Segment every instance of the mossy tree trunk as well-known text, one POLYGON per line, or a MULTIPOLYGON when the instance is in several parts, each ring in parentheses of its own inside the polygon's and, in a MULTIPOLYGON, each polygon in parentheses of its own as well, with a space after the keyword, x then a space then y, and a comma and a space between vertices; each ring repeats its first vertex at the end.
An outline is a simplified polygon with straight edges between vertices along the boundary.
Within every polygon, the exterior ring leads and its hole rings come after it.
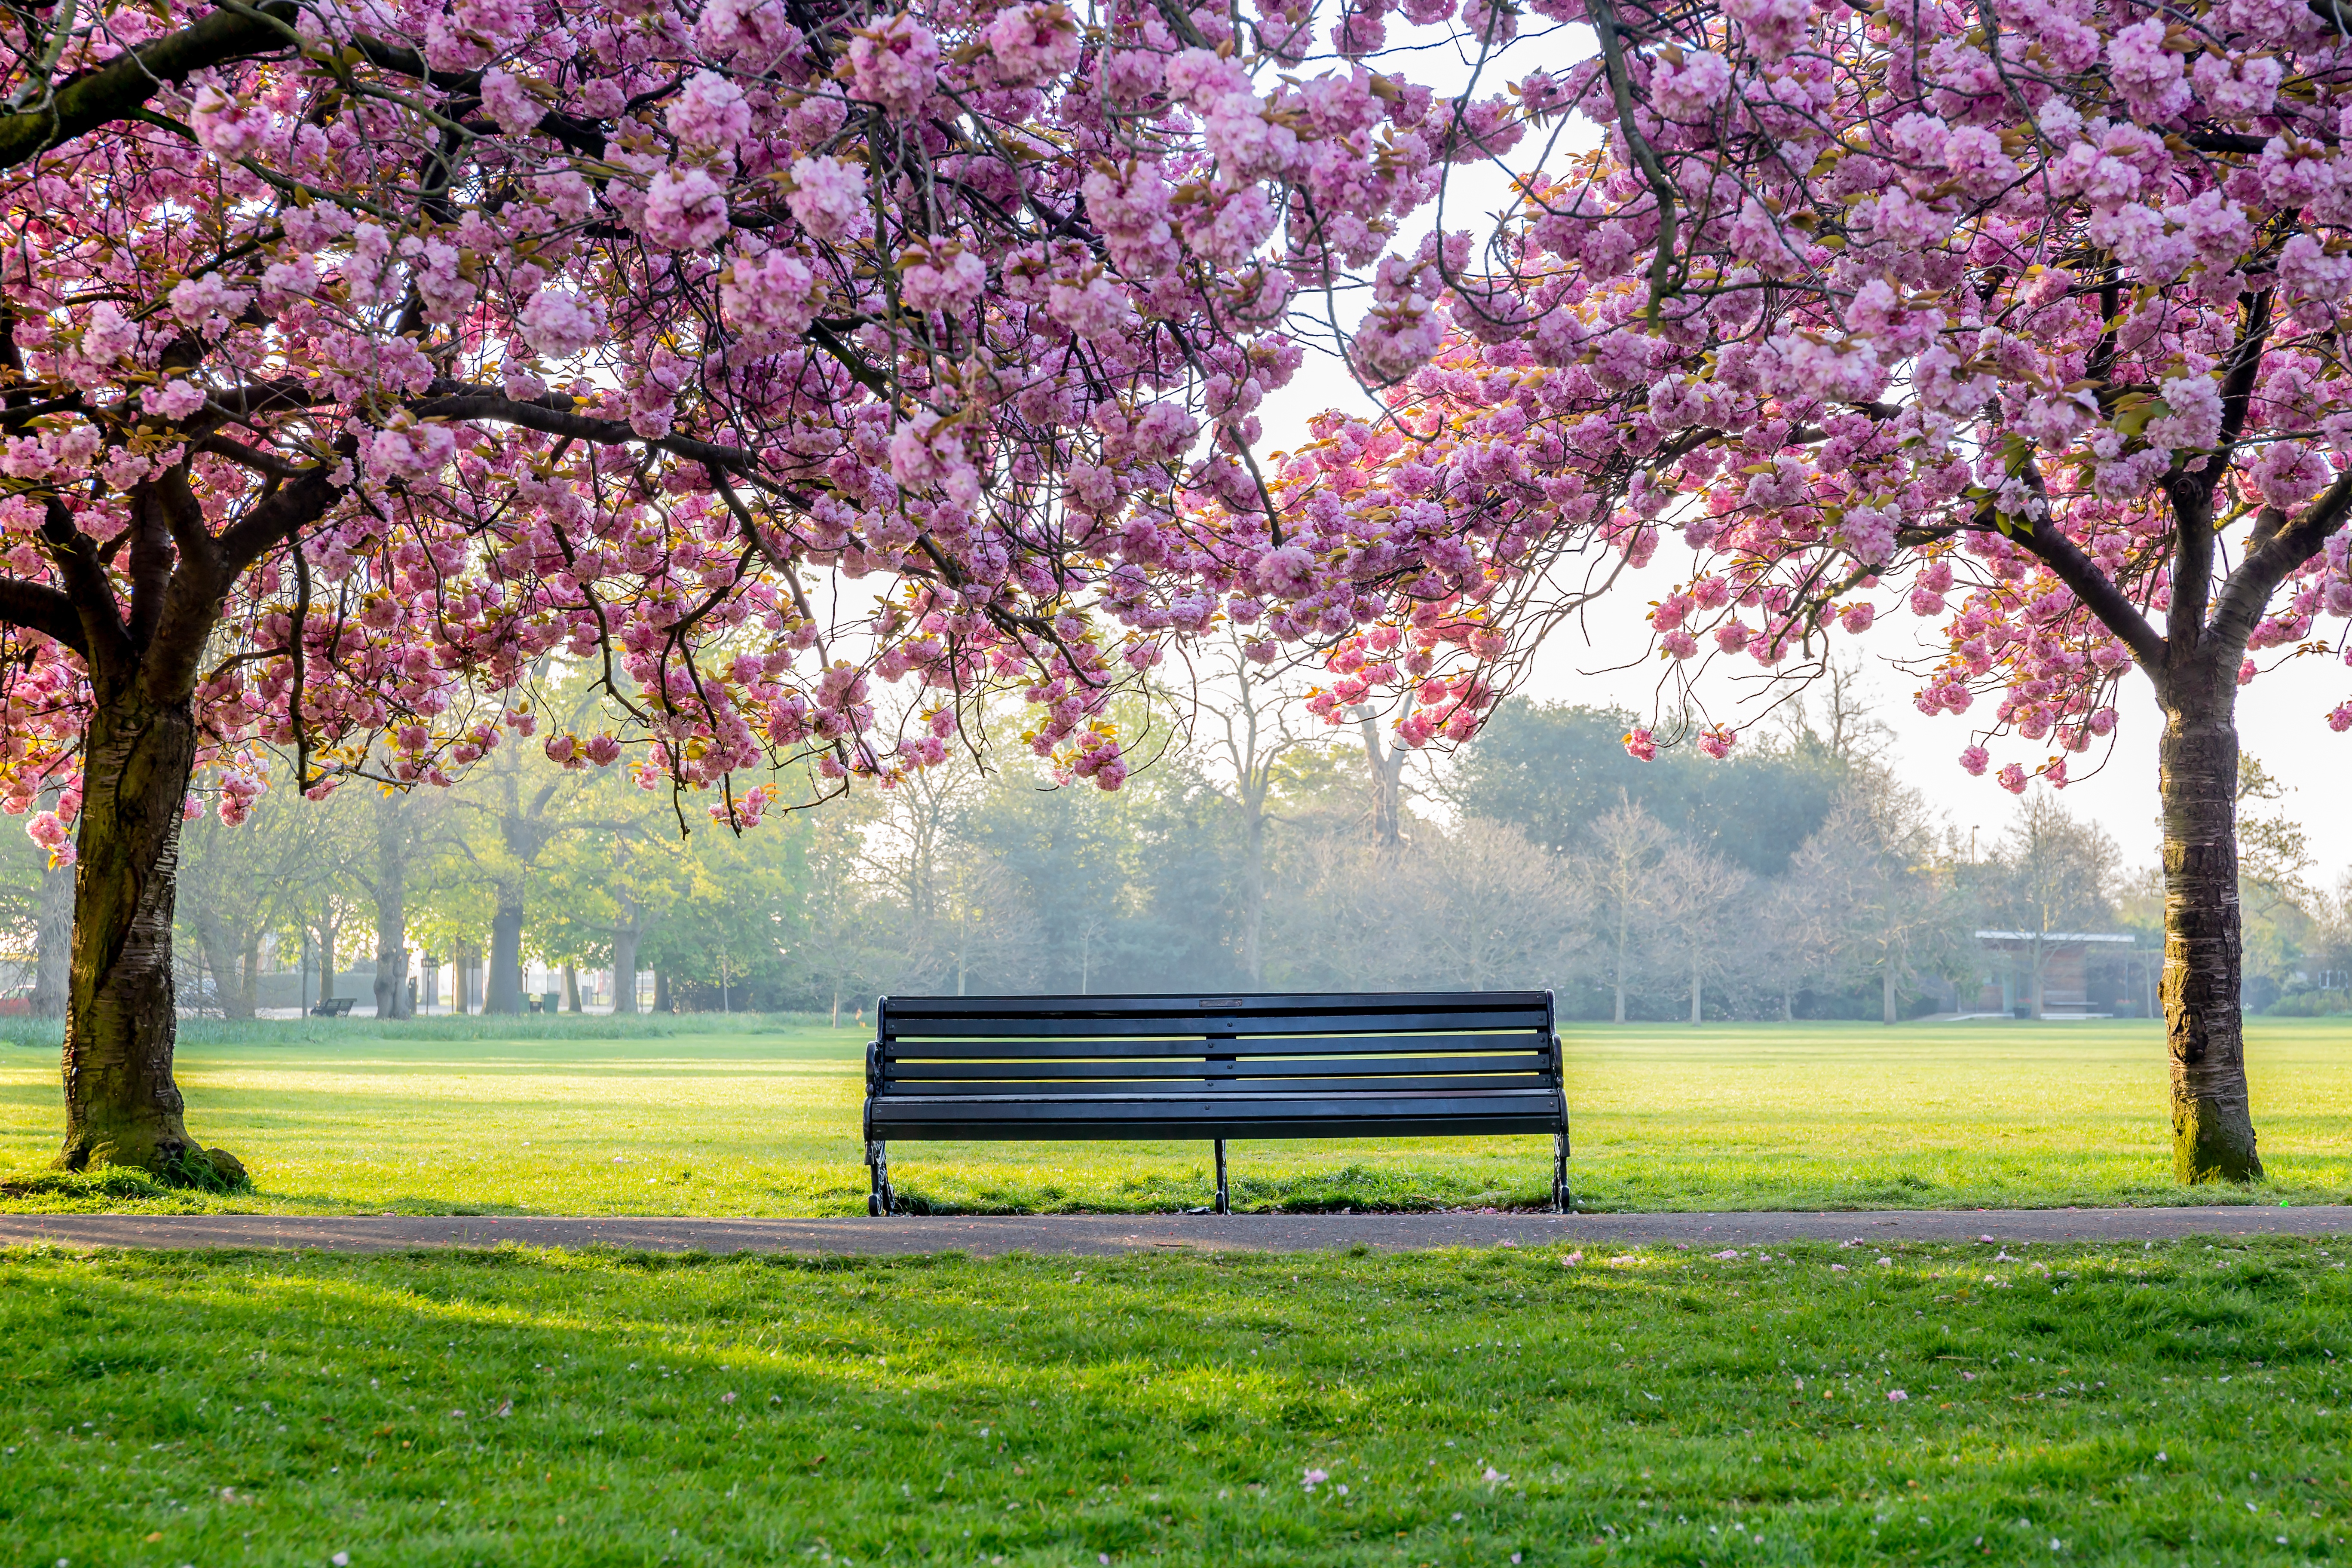
POLYGON ((2185 671, 2171 683, 2159 752, 2165 885, 2165 964, 2161 989, 2169 1058, 2171 1116, 2176 1178, 2184 1183, 2258 1180, 2263 1173, 2250 1111, 2241 998, 2242 941, 2235 826, 2238 745, 2234 725, 2235 668, 2185 671))
POLYGON ((164 1172, 184 1166, 201 1152, 183 1122, 184 1103, 173 1075, 176 1017, 173 982, 173 933, 180 827, 196 747, 193 710, 187 702, 152 703, 121 691, 97 707, 87 734, 85 795, 78 826, 72 951, 62 1064, 68 1124, 55 1164, 69 1171, 104 1163, 164 1172))

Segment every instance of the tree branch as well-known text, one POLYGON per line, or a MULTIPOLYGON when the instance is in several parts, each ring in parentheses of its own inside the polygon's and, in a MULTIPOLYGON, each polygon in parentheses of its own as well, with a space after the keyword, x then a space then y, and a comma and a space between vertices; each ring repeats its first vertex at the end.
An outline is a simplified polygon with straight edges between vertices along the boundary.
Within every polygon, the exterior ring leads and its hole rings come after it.
POLYGON ((58 88, 43 103, 0 116, 0 169, 21 164, 55 147, 136 110, 169 82, 180 82, 193 72, 258 55, 281 52, 289 46, 281 27, 291 25, 300 10, 291 0, 261 0, 253 16, 216 10, 191 26, 132 49, 58 88))
POLYGON ((81 619, 71 600, 57 589, 20 580, 0 579, 0 622, 44 635, 89 660, 89 651, 81 619))
POLYGON ((2060 579, 2097 619, 2125 643, 2151 679, 2159 679, 2165 665, 2166 641, 2120 588, 2065 534, 2042 516, 2034 518, 2032 531, 2020 542, 2060 579))
POLYGON ((2328 538, 2352 519, 2352 475, 2343 475, 2310 505, 2301 517, 2270 533, 2252 547, 2216 595, 2210 633, 2229 658, 2237 658, 2276 589, 2293 571, 2324 548, 2328 538))

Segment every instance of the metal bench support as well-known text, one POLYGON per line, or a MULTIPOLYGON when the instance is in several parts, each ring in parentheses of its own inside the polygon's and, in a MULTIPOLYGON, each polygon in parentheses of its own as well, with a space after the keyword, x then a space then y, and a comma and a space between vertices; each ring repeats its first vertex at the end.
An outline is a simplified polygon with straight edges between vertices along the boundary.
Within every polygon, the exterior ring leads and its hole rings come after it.
POLYGON ((1565 1214, 1572 1208, 1572 1197, 1569 1190, 1567 1177, 1567 1164, 1570 1153, 1570 1141, 1568 1131, 1562 1131, 1555 1135, 1555 1155, 1552 1201, 1555 1212, 1565 1214))
POLYGON ((1231 1215, 1230 1207, 1226 1158, 1226 1141, 1223 1139, 1213 1140, 1215 1165, 1215 1213, 1221 1215, 1231 1215))
POLYGON ((866 1159, 871 1175, 871 1188, 869 1195, 869 1215, 885 1215, 893 1212, 895 1206, 894 1196, 889 1182, 886 1141, 868 1141, 866 1147, 866 1159))

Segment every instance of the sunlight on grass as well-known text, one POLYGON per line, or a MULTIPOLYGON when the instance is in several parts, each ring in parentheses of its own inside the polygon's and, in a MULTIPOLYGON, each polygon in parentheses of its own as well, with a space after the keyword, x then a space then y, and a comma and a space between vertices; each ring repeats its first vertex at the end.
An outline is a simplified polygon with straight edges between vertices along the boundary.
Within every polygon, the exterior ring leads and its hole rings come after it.
MULTIPOLYGON (((837 1215, 863 1213, 866 1185, 858 1139, 864 1033, 807 1021, 740 1019, 432 1020, 408 1026, 291 1024, 194 1026, 179 1059, 192 1130, 246 1159, 257 1191, 225 1198, 37 1177, 60 1124, 54 1037, 0 1046, 0 1203, 14 1208, 239 1208, 297 1212, 837 1215)), ((1570 1184, 1588 1209, 2027 1206, 2231 1201, 2342 1202, 2352 1191, 2352 1026, 2341 1020, 2254 1020, 2249 1025, 2255 1113, 2272 1183, 2254 1193, 2171 1184, 2161 1032, 2147 1023, 1570 1027, 1568 1052, 1575 1148, 1570 1184)), ((1236 1142, 1230 1152, 1236 1206, 1322 1210, 1539 1205, 1548 1195, 1548 1139, 1236 1142)), ((1160 1210, 1206 1204, 1213 1170, 1206 1143, 896 1143, 893 1178, 919 1212, 1160 1210)))
POLYGON ((1316 1565, 1936 1562, 2271 1565, 2341 1557, 2351 1471, 2341 1445, 2352 1300, 2339 1242, 2271 1239, 2091 1247, 1795 1245, 1720 1256, 1668 1247, 1585 1258, 1557 1247, 1371 1255, 789 1260, 502 1252, 377 1257, 0 1254, 0 1334, 15 1352, 0 1393, 0 1561, 14 1563, 384 1565, 897 1562, 1316 1565))

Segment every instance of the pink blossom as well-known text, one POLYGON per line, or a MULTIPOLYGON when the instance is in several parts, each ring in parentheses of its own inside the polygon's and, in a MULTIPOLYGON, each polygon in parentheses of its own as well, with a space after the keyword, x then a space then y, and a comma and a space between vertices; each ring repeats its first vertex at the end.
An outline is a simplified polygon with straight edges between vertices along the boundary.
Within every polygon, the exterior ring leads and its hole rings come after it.
POLYGON ((771 251, 757 259, 737 260, 721 289, 721 300, 728 312, 744 328, 795 337, 806 330, 823 299, 814 276, 804 262, 784 251, 771 251))
POLYGON ((860 238, 872 232, 872 216, 867 205, 866 179, 847 164, 829 155, 799 159, 792 165, 793 188, 785 199, 788 208, 814 238, 826 242, 860 238))
POLYGON ((649 242, 673 251, 696 249, 710 245, 728 230, 729 210, 724 194, 710 174, 701 168, 665 169, 656 174, 646 190, 641 231, 649 242))
POLYGON ((603 339, 606 330, 605 310, 602 300, 583 300, 569 292, 552 288, 537 290, 517 317, 526 341, 535 352, 557 359, 572 357, 603 339))
POLYGON ((270 123, 269 112, 257 104, 237 100, 212 86, 199 87, 186 121, 200 147, 223 159, 239 159, 256 151, 263 142, 270 123))
POLYGON ((2011 763, 2001 768, 1997 775, 1997 781, 2002 788, 2012 794, 2022 795, 2029 780, 2021 763, 2011 763))
POLYGON ((983 34, 1001 79, 1011 83, 1025 83, 1064 72, 1076 65, 1081 48, 1077 26, 1066 4, 1055 3, 1013 5, 999 12, 983 34))
POLYGON ((899 277, 901 298, 909 308, 919 310, 954 310, 977 300, 987 281, 986 265, 972 252, 959 249, 948 256, 918 250, 900 259, 899 277))
POLYGON ((206 395, 204 388, 190 380, 181 378, 172 380, 144 396, 143 405, 149 410, 170 419, 184 419, 205 405, 206 395))
POLYGON ((683 146, 731 153, 751 129, 751 111, 740 89, 713 71, 702 70, 690 77, 666 112, 667 124, 683 146))
POLYGON ((534 131, 545 114, 545 107, 528 91, 523 82, 501 68, 494 67, 483 72, 480 89, 484 110, 507 135, 520 137, 534 131))
POLYGON ((940 55, 936 36, 903 11, 879 26, 860 30, 851 37, 846 61, 853 97, 899 114, 913 114, 930 98, 937 81, 940 55))
POLYGON ((232 318, 242 312, 252 298, 250 291, 230 288, 216 270, 197 278, 184 279, 173 286, 167 296, 173 316, 185 325, 197 326, 215 314, 232 318))
POLYGON ((1724 725, 1717 724, 1701 732, 1696 741, 1697 749, 1710 759, 1722 760, 1729 754, 1737 741, 1736 733, 1724 725))
POLYGON ((1623 736, 1623 744, 1627 753, 1641 762, 1654 761, 1657 752, 1653 732, 1645 728, 1636 728, 1623 736))
POLYGON ((1990 759, 1988 749, 1980 745, 1971 744, 1964 749, 1959 756, 1959 764, 1965 772, 1973 776, 1981 776, 1987 770, 1990 759))

